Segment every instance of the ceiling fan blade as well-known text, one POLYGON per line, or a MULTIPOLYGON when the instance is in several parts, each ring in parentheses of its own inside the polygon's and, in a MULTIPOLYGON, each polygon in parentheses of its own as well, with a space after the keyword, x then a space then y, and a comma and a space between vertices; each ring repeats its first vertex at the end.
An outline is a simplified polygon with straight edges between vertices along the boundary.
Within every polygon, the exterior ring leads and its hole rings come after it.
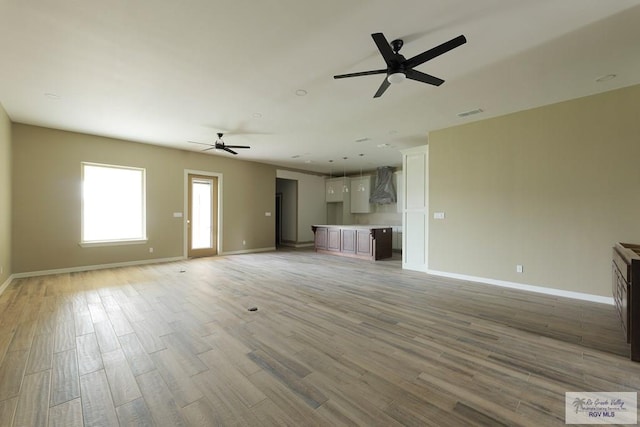
POLYGON ((207 143, 198 142, 194 141, 186 141, 189 143, 193 143, 203 145, 211 146, 211 144, 207 143))
POLYGON ((388 78, 385 78, 380 86, 378 90, 374 96, 374 98, 380 97, 387 89, 390 85, 390 84, 387 79, 388 78))
POLYGON ((405 68, 412 68, 447 52, 463 44, 467 41, 464 35, 459 36, 431 49, 424 52, 409 59, 404 62, 405 68))
POLYGON ((238 145, 226 145, 225 143, 225 147, 230 148, 236 148, 247 149, 251 148, 250 146, 238 145))
POLYGON ((395 55, 392 50, 390 44, 382 33, 375 33, 371 35, 386 63, 389 64, 391 60, 395 57, 395 55))
POLYGON ((440 86, 445 81, 441 79, 434 76, 411 69, 410 69, 405 72, 406 77, 413 80, 429 84, 436 86, 440 86))
POLYGON ((235 155, 239 154, 233 150, 232 150, 227 146, 223 146, 222 148, 223 150, 228 152, 234 155, 235 155))
POLYGON ((218 147, 212 146, 210 146, 210 147, 203 150, 201 151, 208 151, 216 148, 218 147))
POLYGON ((339 75, 334 76, 334 79, 338 79, 345 78, 361 76, 380 74, 387 73, 387 69, 380 69, 378 70, 374 70, 362 72, 351 73, 339 75))

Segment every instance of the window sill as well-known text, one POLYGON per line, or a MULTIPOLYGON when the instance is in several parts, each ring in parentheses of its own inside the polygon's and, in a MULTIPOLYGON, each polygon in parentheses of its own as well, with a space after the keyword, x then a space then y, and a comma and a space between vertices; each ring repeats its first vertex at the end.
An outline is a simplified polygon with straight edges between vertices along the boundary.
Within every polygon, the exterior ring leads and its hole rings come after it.
POLYGON ((102 241, 80 242, 78 246, 85 247, 93 247, 114 246, 129 245, 144 244, 148 243, 148 239, 133 239, 129 240, 122 240, 102 241))

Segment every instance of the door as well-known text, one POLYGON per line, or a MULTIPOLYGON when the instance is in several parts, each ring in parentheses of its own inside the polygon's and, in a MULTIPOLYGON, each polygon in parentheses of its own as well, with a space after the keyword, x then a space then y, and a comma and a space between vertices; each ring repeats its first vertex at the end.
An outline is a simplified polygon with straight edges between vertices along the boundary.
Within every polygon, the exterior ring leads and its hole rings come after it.
POLYGON ((187 253, 188 257, 199 257, 212 256, 217 254, 217 221, 218 177, 188 174, 188 197, 187 230, 188 240, 187 253))

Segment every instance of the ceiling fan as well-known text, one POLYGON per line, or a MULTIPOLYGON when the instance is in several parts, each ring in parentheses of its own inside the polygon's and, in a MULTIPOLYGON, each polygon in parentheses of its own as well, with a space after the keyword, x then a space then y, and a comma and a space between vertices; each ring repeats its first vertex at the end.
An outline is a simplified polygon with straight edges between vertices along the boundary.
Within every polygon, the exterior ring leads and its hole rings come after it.
POLYGON ((338 75, 334 75, 334 79, 353 77, 377 74, 388 74, 373 97, 375 98, 380 97, 387 89, 391 83, 399 83, 408 78, 409 79, 437 86, 444 84, 444 80, 431 75, 414 70, 415 67, 447 52, 467 42, 465 35, 461 35, 413 57, 407 60, 404 56, 399 53, 403 45, 403 40, 399 39, 393 40, 390 44, 382 33, 375 33, 371 35, 387 66, 387 69, 382 69, 338 75))
POLYGON ((204 143, 193 141, 187 141, 191 143, 210 146, 202 151, 207 151, 213 149, 223 150, 235 155, 239 154, 231 148, 242 149, 249 149, 251 146, 235 145, 227 145, 222 141, 223 133, 217 133, 218 139, 214 144, 204 143))

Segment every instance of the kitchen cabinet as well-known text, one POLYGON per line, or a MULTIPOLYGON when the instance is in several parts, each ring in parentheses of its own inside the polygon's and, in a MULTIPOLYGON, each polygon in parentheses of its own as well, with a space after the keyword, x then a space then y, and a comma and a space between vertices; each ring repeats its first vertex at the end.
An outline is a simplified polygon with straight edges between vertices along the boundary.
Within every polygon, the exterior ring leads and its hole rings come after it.
POLYGON ((403 201, 404 197, 403 186, 404 188, 403 181, 403 171, 398 171, 394 173, 395 181, 395 185, 397 197, 397 201, 396 205, 398 213, 403 213, 403 201))
POLYGON ((372 177, 369 175, 365 176, 350 179, 351 213, 370 213, 372 210, 369 201, 372 187, 371 185, 372 177))
POLYGON ((330 253, 338 255, 373 260, 388 258, 392 256, 392 227, 367 225, 360 226, 350 225, 345 226, 337 225, 313 225, 312 229, 315 235, 315 252, 330 253))

